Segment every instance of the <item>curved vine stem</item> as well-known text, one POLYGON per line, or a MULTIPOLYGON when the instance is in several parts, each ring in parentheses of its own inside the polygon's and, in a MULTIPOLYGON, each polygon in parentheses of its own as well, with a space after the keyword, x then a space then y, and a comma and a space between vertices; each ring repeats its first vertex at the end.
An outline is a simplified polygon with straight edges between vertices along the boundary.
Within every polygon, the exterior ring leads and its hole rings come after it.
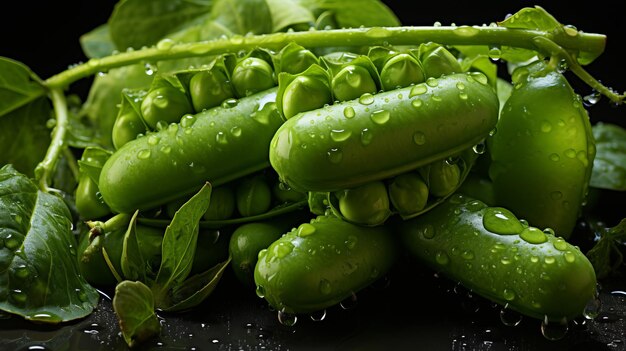
POLYGON ((537 37, 532 39, 540 50, 550 52, 550 56, 558 58, 560 60, 564 60, 569 70, 571 71, 594 90, 610 99, 614 103, 621 104, 626 96, 626 94, 618 94, 613 90, 605 86, 596 79, 583 68, 565 49, 546 37, 537 37))
POLYGON ((538 49, 533 39, 539 37, 545 37, 566 49, 577 50, 587 50, 600 54, 604 49, 606 37, 600 34, 580 33, 574 38, 543 31, 493 26, 404 26, 402 27, 381 27, 325 30, 315 30, 304 32, 286 32, 249 36, 236 35, 232 37, 209 41, 175 44, 172 40, 165 39, 150 48, 116 54, 98 59, 91 59, 87 62, 77 65, 46 80, 46 84, 51 87, 65 87, 77 80, 114 68, 144 62, 152 63, 158 61, 232 53, 262 47, 278 51, 292 41, 305 47, 362 46, 413 45, 428 42, 434 42, 450 45, 467 45, 504 46, 522 48, 536 51, 538 49))
POLYGON ((44 158, 37 166, 35 170, 35 177, 40 190, 46 192, 50 192, 54 190, 49 187, 49 181, 54 170, 57 161, 63 151, 66 147, 65 142, 65 138, 69 122, 67 102, 64 92, 61 88, 51 88, 50 95, 56 117, 56 123, 52 133, 52 140, 44 158))

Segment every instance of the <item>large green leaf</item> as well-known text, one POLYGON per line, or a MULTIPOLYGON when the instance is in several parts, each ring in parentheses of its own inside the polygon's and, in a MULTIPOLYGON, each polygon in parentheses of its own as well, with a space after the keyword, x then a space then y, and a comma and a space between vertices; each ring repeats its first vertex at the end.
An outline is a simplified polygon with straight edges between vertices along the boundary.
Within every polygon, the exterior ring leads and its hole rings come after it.
POLYGON ((50 135, 50 130, 46 124, 51 115, 51 108, 49 100, 45 97, 40 97, 35 100, 14 110, 0 118, 0 149, 3 151, 0 154, 0 166, 7 164, 12 164, 14 168, 30 177, 34 177, 34 170, 37 165, 44 157, 51 140, 50 135))
POLYGON ((111 37, 108 24, 103 24, 88 32, 82 35, 79 39, 84 55, 90 58, 101 58, 112 54, 116 49, 115 45, 112 40, 111 37))
POLYGON ((45 95, 46 91, 40 79, 25 65, 17 61, 4 57, 0 57, 0 117, 1 117, 24 106, 45 95))
POLYGON ((596 154, 594 161, 590 183, 591 187, 621 191, 626 191, 626 130, 619 125, 607 123, 599 122, 592 127, 593 134, 596 144, 596 154))
POLYGON ((210 12, 213 0, 154 0, 147 2, 143 0, 121 0, 115 7, 108 22, 111 37, 117 48, 121 51, 131 48, 139 48, 152 45, 165 36, 197 17, 210 12))
POLYGON ((39 191, 35 183, 25 176, 19 173, 9 164, 0 169, 0 242, 3 246, 0 250, 0 310, 19 315, 29 320, 45 323, 58 323, 82 318, 90 314, 98 303, 99 293, 85 281, 79 273, 76 255, 76 241, 71 230, 71 215, 66 205, 60 197, 39 191))
POLYGON ((339 28, 354 28, 363 27, 386 26, 393 27, 401 24, 397 16, 383 2, 376 0, 299 0, 298 2, 304 7, 312 10, 314 14, 318 15, 325 11, 331 11, 334 15, 336 21, 339 28))

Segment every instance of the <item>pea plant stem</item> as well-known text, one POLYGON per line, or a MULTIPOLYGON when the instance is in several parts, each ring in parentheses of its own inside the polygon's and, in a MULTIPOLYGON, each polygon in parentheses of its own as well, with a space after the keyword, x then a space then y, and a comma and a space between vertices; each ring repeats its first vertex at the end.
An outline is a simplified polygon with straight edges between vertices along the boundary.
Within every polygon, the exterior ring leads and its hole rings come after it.
POLYGON ((447 45, 481 45, 499 48, 505 46, 533 50, 547 56, 557 54, 569 64, 575 74, 594 89, 608 97, 617 104, 621 103, 624 97, 601 84, 585 71, 570 53, 585 51, 599 54, 603 52, 606 41, 606 35, 578 32, 572 35, 557 31, 551 32, 493 26, 402 26, 323 30, 314 30, 303 32, 284 32, 271 34, 244 36, 239 35, 215 40, 189 43, 175 43, 167 38, 151 47, 114 54, 101 58, 93 58, 85 63, 81 63, 47 79, 44 83, 50 90, 57 121, 53 133, 52 142, 44 159, 38 167, 37 179, 42 190, 48 191, 48 182, 56 161, 64 147, 64 141, 68 123, 67 103, 62 92, 74 82, 95 74, 119 67, 140 63, 153 63, 159 61, 233 53, 260 47, 278 51, 292 41, 306 47, 413 45, 429 42, 435 42, 447 45))
POLYGON ((49 94, 53 105, 56 118, 56 122, 52 134, 50 145, 43 160, 36 166, 35 175, 40 190, 46 192, 50 192, 49 185, 49 180, 53 172, 58 159, 65 148, 65 138, 68 126, 68 111, 66 98, 62 88, 51 88, 49 94))

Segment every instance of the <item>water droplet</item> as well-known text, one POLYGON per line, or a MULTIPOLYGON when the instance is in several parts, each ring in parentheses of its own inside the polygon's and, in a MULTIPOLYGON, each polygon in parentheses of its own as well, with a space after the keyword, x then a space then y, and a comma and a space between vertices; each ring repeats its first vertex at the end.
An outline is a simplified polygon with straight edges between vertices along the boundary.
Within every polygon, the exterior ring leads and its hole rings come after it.
POLYGON ((342 300, 339 304, 342 309, 346 310, 354 308, 357 304, 357 297, 353 292, 350 296, 342 300))
POLYGON ((356 236, 352 235, 350 235, 345 242, 346 245, 348 249, 353 249, 356 245, 358 241, 358 239, 356 236))
POLYGON ((17 278, 24 279, 29 277, 30 276, 30 272, 27 267, 28 266, 23 265, 19 265, 15 270, 15 275, 17 278))
POLYGON ((337 148, 331 148, 327 153, 327 157, 330 162, 334 164, 340 164, 343 158, 343 154, 342 151, 337 148))
POLYGON ((369 105, 373 103, 374 101, 374 95, 373 95, 370 93, 365 93, 359 97, 359 103, 363 104, 364 105, 369 105))
POLYGON ((148 138, 148 144, 153 146, 158 144, 160 140, 160 137, 156 135, 150 135, 148 138))
POLYGON ((166 145, 162 147, 161 146, 160 151, 166 154, 169 154, 171 151, 171 146, 167 145, 166 145))
POLYGON ((596 293, 596 296, 589 300, 587 303, 583 312, 583 315, 586 319, 591 320, 596 319, 599 315, 602 309, 602 304, 596 293))
POLYGON ((237 106, 238 104, 238 100, 233 98, 229 98, 231 99, 226 99, 222 104, 221 106, 224 108, 233 108, 237 106))
POLYGON ((476 154, 480 155, 484 154, 486 150, 486 146, 485 142, 481 142, 473 146, 473 150, 476 154))
POLYGON ((473 36, 479 33, 479 29, 471 26, 464 25, 462 26, 457 27, 454 29, 454 33, 460 36, 467 37, 473 36))
POLYGON ((350 137, 352 133, 350 130, 338 129, 335 129, 331 130, 330 135, 331 139, 336 142, 341 142, 346 140, 350 137))
POLYGON ((349 119, 354 117, 356 113, 353 107, 349 106, 346 106, 343 111, 344 117, 348 118, 349 119))
POLYGON ((147 159, 150 157, 151 153, 152 152, 148 149, 141 149, 137 154, 137 158, 142 159, 147 159))
POLYGON ((466 250, 462 252, 461 257, 467 260, 471 260, 475 257, 473 252, 470 250, 466 250))
POLYGON ((27 295, 19 289, 14 289, 11 293, 11 297, 12 301, 21 305, 25 303, 27 299, 27 295))
POLYGON ((542 133, 548 133, 552 130, 552 126, 550 122, 546 121, 542 122, 540 129, 542 133))
POLYGON ((190 114, 186 114, 181 118, 180 123, 183 128, 187 128, 192 126, 196 121, 196 117, 195 116, 190 114))
POLYGON ((563 318, 562 320, 558 321, 548 321, 547 316, 542 320, 541 327, 541 331, 543 336, 547 339, 553 341, 559 340, 563 338, 567 333, 569 328, 568 324, 567 319, 563 318))
POLYGON ((294 249, 294 245, 289 242, 281 242, 276 245, 273 246, 272 254, 276 257, 281 258, 283 258, 290 254, 293 250, 294 249))
POLYGON ((544 258, 544 262, 547 264, 552 264, 556 262, 556 261, 555 257, 551 256, 547 256, 544 258))
POLYGON ((284 310, 280 310, 282 311, 278 311, 278 319, 279 321, 282 325, 290 327, 295 325, 297 321, 297 315, 292 313, 285 312, 284 310))
POLYGON ((500 311, 500 319, 503 324, 511 327, 519 325, 523 319, 523 315, 518 312, 511 309, 507 303, 500 311))
POLYGON ((159 41, 158 41, 156 45, 157 49, 162 50, 169 50, 174 45, 174 41, 172 39, 166 38, 164 38, 159 41))
POLYGON ((575 158, 576 156, 576 152, 575 150, 570 148, 570 149, 565 150, 564 154, 565 154, 566 157, 571 158, 575 158))
POLYGON ((550 160, 556 162, 560 161, 560 157, 557 153, 553 153, 549 155, 550 160))
POLYGON ((522 224, 512 212, 504 208, 496 207, 490 207, 485 210, 483 218, 483 225, 485 229, 493 233, 504 235, 509 235, 521 233, 524 229, 522 224))
POLYGON ((497 130, 498 129, 494 127, 493 129, 489 131, 488 135, 491 137, 492 137, 496 134, 497 130))
POLYGON ((434 238, 436 233, 435 229, 432 225, 428 224, 418 228, 418 230, 422 237, 426 239, 430 239, 434 238))
POLYGON ((450 259, 447 253, 443 251, 438 251, 435 258, 436 262, 441 265, 446 265, 449 263, 450 259))
POLYGON ((486 75, 484 73, 476 71, 471 71, 473 72, 468 72, 469 77, 473 78, 476 81, 484 85, 487 85, 488 83, 488 79, 486 75))
POLYGON ((242 129, 241 128, 237 126, 233 126, 230 130, 231 135, 233 135, 235 137, 240 137, 242 133, 242 129))
POLYGON ((553 243, 554 248, 560 251, 565 251, 568 247, 567 243, 564 239, 560 238, 557 238, 553 243))
POLYGON ((261 285, 257 285, 256 290, 255 289, 256 295, 260 298, 264 298, 265 296, 265 290, 263 286, 261 285))
POLYGON ((464 92, 460 92, 462 93, 459 93, 459 98, 462 100, 467 100, 468 98, 468 94, 464 92))
POLYGON ((423 101, 419 99, 416 99, 412 101, 411 104, 413 107, 418 108, 422 106, 423 105, 423 101))
POLYGON ((225 134, 225 133, 220 131, 220 132, 217 133, 215 139, 216 137, 216 142, 220 144, 227 144, 228 142, 227 138, 225 134))
MULTIPOLYGON (((157 67, 154 65, 150 63, 145 63, 144 66, 144 70, 146 74, 150 76, 156 73, 157 71, 157 67)), ((162 96, 158 96, 155 98, 163 98, 162 96)))
POLYGON ((332 287, 330 282, 326 279, 321 279, 319 283, 319 290, 322 295, 327 295, 331 293, 332 291, 332 287))
MULTIPOLYGON (((413 142, 418 145, 424 145, 426 141, 426 137, 424 133, 422 132, 418 131, 413 134, 413 142)), ((420 100, 415 100, 418 101, 420 100)))
POLYGON ((384 38, 389 36, 392 34, 388 29, 381 27, 373 27, 369 29, 368 29, 365 34, 367 37, 374 38, 384 38))
POLYGON ((377 110, 372 113, 370 117, 371 117, 372 121, 377 124, 382 125, 389 121, 390 117, 390 112, 385 110, 377 110))
POLYGON ((491 47, 488 52, 488 57, 489 55, 490 59, 496 61, 500 59, 502 53, 500 48, 496 47, 491 47))
POLYGON ((312 321, 316 322, 323 321, 326 317, 327 314, 326 309, 323 309, 323 310, 311 313, 309 316, 312 321))
POLYGON ((527 242, 533 244, 540 244, 546 242, 548 239, 545 233, 539 229, 534 227, 526 227, 520 234, 520 238, 521 238, 527 242))
POLYGON ((586 107, 590 107, 597 104, 601 98, 601 94, 597 91, 593 91, 592 93, 583 97, 583 103, 586 107))
POLYGON ((573 37, 577 36, 579 32, 578 31, 576 27, 572 25, 564 25, 562 28, 566 34, 573 37))
POLYGON ((298 237, 303 237, 311 235, 311 234, 315 233, 316 229, 312 224, 307 223, 303 223, 298 227, 297 232, 298 237))
POLYGON ((437 87, 439 83, 437 79, 433 77, 428 77, 425 83, 430 87, 437 87))
POLYGON ((420 95, 425 94, 428 90, 427 86, 423 84, 417 84, 419 85, 415 85, 411 90, 409 94, 409 98, 411 98, 420 95))

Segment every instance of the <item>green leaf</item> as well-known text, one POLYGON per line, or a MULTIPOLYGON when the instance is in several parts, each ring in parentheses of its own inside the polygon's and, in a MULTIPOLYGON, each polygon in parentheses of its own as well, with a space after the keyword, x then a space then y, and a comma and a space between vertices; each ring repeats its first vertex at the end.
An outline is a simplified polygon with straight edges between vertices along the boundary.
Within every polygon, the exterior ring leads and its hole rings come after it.
POLYGON ((20 172, 30 177, 34 177, 34 169, 45 156, 46 152, 51 140, 50 131, 46 125, 51 113, 51 107, 48 99, 42 97, 0 118, 0 148, 2 152, 0 156, 0 165, 11 164, 20 172))
POLYGON ((549 32, 559 28, 561 25, 555 18, 542 8, 538 6, 530 7, 523 8, 514 14, 506 18, 505 20, 498 22, 498 25, 509 28, 530 29, 539 30, 549 32))
POLYGON ((609 123, 598 122, 592 128, 593 135, 596 143, 596 155, 594 160, 590 182, 590 186, 598 188, 621 191, 626 191, 626 129, 618 125, 609 123))
POLYGON ((22 316, 28 320, 45 323, 58 323, 82 318, 90 314, 98 303, 99 293, 85 281, 79 273, 76 254, 76 240, 71 230, 71 215, 66 205, 60 197, 39 191, 36 184, 22 174, 18 173, 10 164, 0 169, 0 240, 3 244, 3 248, 0 252, 0 310, 22 316))
POLYGON ((230 255, 227 260, 218 264, 205 272, 192 276, 179 285, 173 287, 172 292, 172 297, 169 306, 163 306, 162 310, 170 312, 186 310, 195 307, 204 301, 213 292, 220 280, 226 268, 231 261, 230 255))
POLYGON ((89 58, 101 58, 112 54, 116 49, 115 45, 112 40, 111 37, 108 24, 102 24, 91 31, 82 35, 79 39, 84 54, 89 58))
POLYGON ((598 279, 602 279, 612 274, 617 272, 622 265, 623 261, 623 255, 621 249, 623 249, 626 241, 626 219, 622 219, 616 226, 609 228, 600 228, 600 238, 590 250, 586 254, 595 269, 598 279))
POLYGON ((284 31, 287 28, 300 24, 314 24, 315 18, 311 10, 301 5, 298 0, 266 0, 271 13, 272 25, 272 32, 284 31))
POLYGON ((121 261, 121 269, 125 279, 145 281, 146 263, 143 258, 139 245, 136 233, 136 224, 137 216, 139 211, 136 211, 133 216, 124 237, 123 241, 121 261))
POLYGON ((199 229, 199 221, 208 208, 210 201, 211 185, 207 182, 199 191, 176 212, 170 224, 166 229, 163 239, 162 246, 162 257, 160 266, 152 288, 156 301, 158 307, 169 305, 169 290, 173 287, 178 285, 187 278, 191 270, 195 253, 196 246, 199 229))
POLYGON ((144 283, 125 280, 116 285, 115 292, 112 303, 114 311, 117 316, 119 325, 123 336, 128 346, 134 347, 159 334, 161 329, 161 325, 154 311, 155 306, 152 291, 144 283))
POLYGON ((153 45, 170 33, 197 17, 210 12, 214 1, 208 0, 196 0, 192 1, 178 0, 153 0, 148 3, 143 0, 124 0, 117 3, 108 22, 111 37, 116 46, 120 51, 124 51, 128 48, 137 48, 153 45))
POLYGON ((143 65, 137 64, 113 69, 103 75, 97 75, 94 80, 82 109, 81 114, 87 116, 92 125, 94 125, 98 133, 102 138, 100 144, 105 147, 112 147, 112 131, 122 99, 122 91, 125 89, 146 89, 150 86, 153 76, 147 74, 143 65))
POLYGON ((27 66, 17 61, 4 57, 0 56, 0 117, 27 105, 41 97, 46 95, 46 91, 42 82, 27 66))
POLYGON ((310 9, 315 13, 321 13, 325 11, 329 11, 333 13, 336 21, 339 28, 357 28, 361 26, 365 27, 384 26, 398 26, 401 24, 398 18, 393 11, 382 2, 377 0, 300 0, 299 3, 304 7, 310 9))

